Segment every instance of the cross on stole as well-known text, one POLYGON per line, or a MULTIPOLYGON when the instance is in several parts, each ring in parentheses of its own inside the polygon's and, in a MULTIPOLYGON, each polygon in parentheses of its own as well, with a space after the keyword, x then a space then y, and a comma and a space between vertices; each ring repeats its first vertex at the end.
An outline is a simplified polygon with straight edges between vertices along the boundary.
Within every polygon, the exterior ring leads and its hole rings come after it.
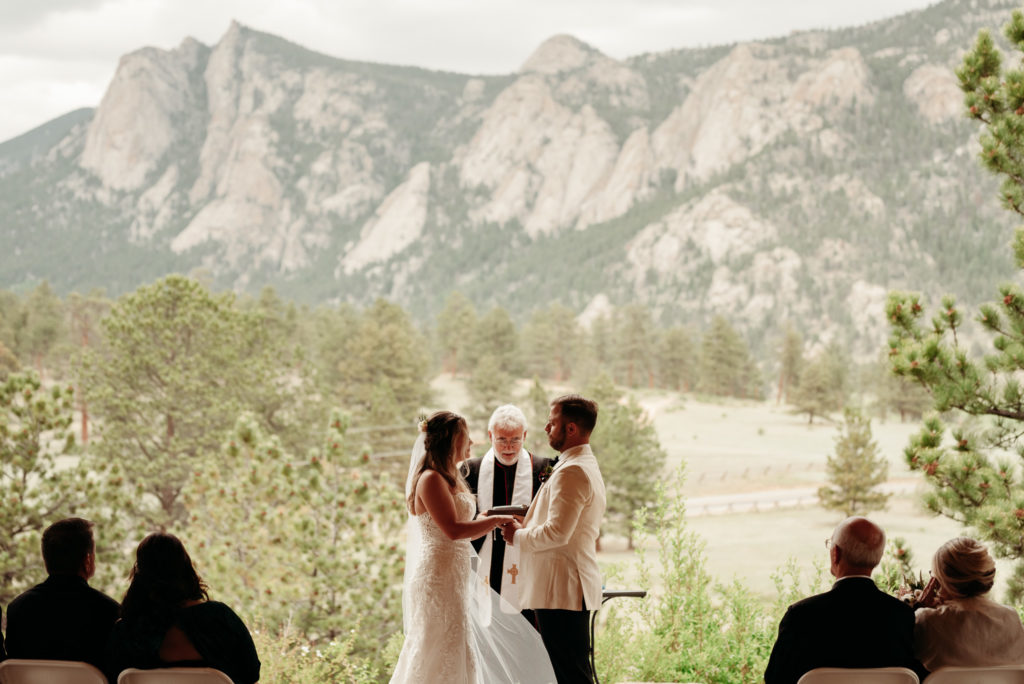
POLYGON ((516 564, 512 564, 512 565, 506 572, 511 575, 512 579, 512 584, 515 585, 516 583, 516 578, 520 571, 517 568, 516 564))

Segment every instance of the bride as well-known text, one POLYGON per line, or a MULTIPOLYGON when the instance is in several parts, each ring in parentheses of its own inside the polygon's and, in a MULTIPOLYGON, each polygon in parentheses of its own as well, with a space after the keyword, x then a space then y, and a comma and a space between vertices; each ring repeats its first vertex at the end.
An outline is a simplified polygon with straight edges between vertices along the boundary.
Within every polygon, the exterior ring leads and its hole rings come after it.
POLYGON ((499 596, 479 581, 470 568, 474 554, 470 541, 514 520, 511 516, 473 517, 474 499, 458 472, 457 463, 469 457, 471 442, 465 420, 453 412, 439 411, 420 424, 420 434, 414 446, 406 486, 407 507, 410 514, 406 560, 406 576, 403 599, 405 641, 392 678, 391 684, 435 682, 474 684, 506 682, 554 682, 553 672, 541 639, 523 617, 504 613, 498 608, 499 596))

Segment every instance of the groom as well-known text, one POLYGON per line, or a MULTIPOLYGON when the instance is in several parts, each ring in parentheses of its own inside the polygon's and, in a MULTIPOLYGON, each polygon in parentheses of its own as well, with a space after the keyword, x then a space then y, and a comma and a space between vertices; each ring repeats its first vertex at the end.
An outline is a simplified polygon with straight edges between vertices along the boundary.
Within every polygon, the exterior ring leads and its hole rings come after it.
POLYGON ((598 464, 588 442, 596 424, 598 408, 596 403, 577 395, 565 395, 552 402, 546 429, 551 447, 561 452, 558 463, 531 505, 523 523, 514 523, 501 529, 506 542, 519 549, 523 566, 520 606, 535 611, 539 629, 559 684, 593 683, 589 658, 589 611, 598 609, 602 599, 602 581, 596 555, 596 544, 606 504, 605 488, 598 464))

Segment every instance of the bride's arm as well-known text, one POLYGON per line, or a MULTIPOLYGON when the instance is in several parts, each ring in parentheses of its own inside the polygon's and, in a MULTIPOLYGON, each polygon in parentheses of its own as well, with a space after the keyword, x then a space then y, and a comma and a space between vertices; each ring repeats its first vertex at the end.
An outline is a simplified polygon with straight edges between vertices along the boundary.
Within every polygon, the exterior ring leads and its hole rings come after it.
POLYGON ((500 525, 512 521, 510 516, 481 517, 474 520, 458 521, 454 498, 447 483, 439 473, 427 470, 421 476, 417 485, 417 496, 430 516, 446 536, 451 539, 474 539, 484 535, 500 525))

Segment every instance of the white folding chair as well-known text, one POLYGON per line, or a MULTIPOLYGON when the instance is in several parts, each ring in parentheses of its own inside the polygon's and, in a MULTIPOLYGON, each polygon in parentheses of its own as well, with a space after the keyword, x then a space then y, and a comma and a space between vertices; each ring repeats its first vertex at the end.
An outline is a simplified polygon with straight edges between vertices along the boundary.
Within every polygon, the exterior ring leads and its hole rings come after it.
POLYGON ((86 662, 71 661, 19 659, 11 659, 0 662, 0 684, 106 684, 107 680, 100 670, 86 662))
POLYGON ((212 668, 198 668, 176 667, 177 668, 141 669, 130 668, 122 671, 118 677, 117 684, 232 684, 232 680, 224 673, 212 668))
POLYGON ((806 673, 799 679, 797 684, 919 684, 920 680, 916 674, 910 669, 898 667, 888 667, 886 668, 865 668, 861 669, 843 668, 817 668, 806 673))
POLYGON ((1024 684, 1024 664, 1016 665, 971 668, 959 667, 943 667, 933 672, 924 680, 928 684, 1024 684))

